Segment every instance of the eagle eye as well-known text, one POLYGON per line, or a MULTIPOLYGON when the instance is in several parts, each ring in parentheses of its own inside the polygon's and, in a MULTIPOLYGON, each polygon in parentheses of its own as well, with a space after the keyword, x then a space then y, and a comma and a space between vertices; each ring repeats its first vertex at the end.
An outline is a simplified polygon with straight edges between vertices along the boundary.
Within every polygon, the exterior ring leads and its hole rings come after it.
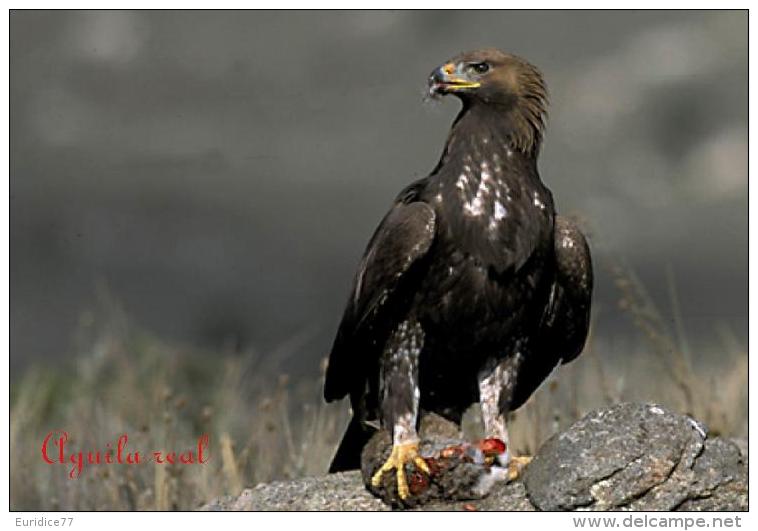
POLYGON ((478 74, 483 74, 489 71, 490 67, 490 65, 486 62, 480 62, 478 63, 473 63, 469 65, 469 69, 473 71, 478 74))

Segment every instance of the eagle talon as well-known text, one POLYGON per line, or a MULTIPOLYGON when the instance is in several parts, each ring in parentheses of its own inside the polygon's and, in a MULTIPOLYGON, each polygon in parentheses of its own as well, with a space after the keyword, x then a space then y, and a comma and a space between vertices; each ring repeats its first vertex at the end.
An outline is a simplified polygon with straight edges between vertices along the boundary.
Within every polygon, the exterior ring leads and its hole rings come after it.
POLYGON ((410 492, 405 469, 405 465, 412 462, 416 467, 427 475, 430 475, 430 469, 424 458, 419 455, 418 450, 418 442, 404 444, 393 445, 391 454, 387 460, 377 472, 372 476, 371 483, 373 487, 377 487, 381 484, 384 473, 395 468, 398 494, 401 499, 405 500, 410 496, 410 492))
POLYGON ((508 482, 513 481, 519 478, 524 468, 532 461, 533 457, 531 456, 512 456, 508 464, 508 482))

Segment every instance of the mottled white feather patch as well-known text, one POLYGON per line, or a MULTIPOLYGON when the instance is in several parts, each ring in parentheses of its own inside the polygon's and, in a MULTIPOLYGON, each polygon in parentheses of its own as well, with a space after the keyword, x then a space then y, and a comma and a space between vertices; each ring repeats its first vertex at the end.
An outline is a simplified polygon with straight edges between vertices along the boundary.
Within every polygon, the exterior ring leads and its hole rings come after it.
POLYGON ((534 192, 533 205, 543 210, 547 207, 546 206, 541 200, 541 199, 540 195, 536 192, 534 192))
POLYGON ((500 201, 496 201, 495 203, 494 214, 494 219, 499 221, 506 217, 507 213, 506 209, 505 208, 500 201))
POLYGON ((485 431, 488 436, 495 436, 506 442, 506 448, 509 449, 509 440, 505 417, 499 410, 499 400, 502 389, 508 384, 509 378, 509 373, 504 369, 502 365, 498 365, 491 373, 479 379, 479 391, 482 416, 485 426, 485 431))
POLYGON ((465 173, 461 173, 456 183, 456 187, 460 190, 463 191, 468 184, 468 175, 465 173))
POLYGON ((419 441, 415 426, 415 415, 411 412, 400 415, 396 420, 393 431, 393 444, 395 445, 406 444, 419 441))
POLYGON ((484 212, 482 199, 477 195, 472 201, 465 204, 464 206, 464 210, 468 215, 475 216, 480 216, 484 212))
POLYGON ((492 176, 488 169, 488 166, 486 162, 482 162, 481 165, 482 170, 481 170, 479 183, 475 195, 464 206, 464 211, 467 215, 474 216, 481 216, 484 212, 485 199, 489 198, 492 184, 494 183, 492 176))

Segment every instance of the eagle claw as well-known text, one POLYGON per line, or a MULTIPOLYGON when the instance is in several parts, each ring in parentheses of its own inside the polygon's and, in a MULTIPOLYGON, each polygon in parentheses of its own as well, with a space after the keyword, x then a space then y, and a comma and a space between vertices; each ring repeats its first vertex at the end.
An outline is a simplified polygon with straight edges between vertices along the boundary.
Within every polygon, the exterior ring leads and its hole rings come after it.
POLYGON ((524 468, 532 461, 533 457, 531 456, 512 456, 508 464, 508 481, 513 481, 519 478, 524 468))
POLYGON ((377 472, 372 476, 371 483, 373 487, 377 487, 381 484, 384 473, 395 469, 396 473, 398 494, 401 499, 405 500, 410 496, 410 492, 405 470, 405 465, 411 463, 426 474, 430 476, 430 469, 424 458, 419 455, 417 442, 403 444, 393 445, 391 454, 387 460, 377 472))

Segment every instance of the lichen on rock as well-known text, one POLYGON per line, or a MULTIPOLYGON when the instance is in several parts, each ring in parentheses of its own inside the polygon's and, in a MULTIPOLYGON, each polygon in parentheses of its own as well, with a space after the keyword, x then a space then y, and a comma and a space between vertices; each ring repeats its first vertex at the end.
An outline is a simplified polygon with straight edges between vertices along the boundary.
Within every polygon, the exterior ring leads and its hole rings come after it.
POLYGON ((739 449, 731 442, 721 438, 708 439, 706 427, 690 417, 678 414, 655 404, 626 404, 592 412, 563 432, 545 442, 525 472, 524 481, 531 502, 541 510, 567 510, 582 509, 605 510, 674 510, 687 507, 689 511, 712 506, 713 499, 720 499, 721 510, 741 510, 747 507, 746 469, 739 449))

